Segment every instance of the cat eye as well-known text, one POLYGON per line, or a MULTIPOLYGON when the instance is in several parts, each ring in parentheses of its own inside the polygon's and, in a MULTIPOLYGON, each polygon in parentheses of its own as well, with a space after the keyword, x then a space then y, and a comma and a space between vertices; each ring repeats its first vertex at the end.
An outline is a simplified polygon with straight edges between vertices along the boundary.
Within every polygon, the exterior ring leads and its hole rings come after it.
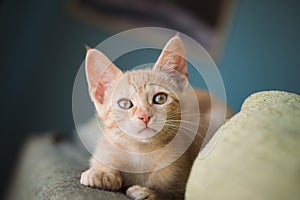
POLYGON ((154 95, 153 99, 153 103, 156 104, 164 104, 167 100, 167 95, 164 93, 159 93, 155 95, 154 95))
POLYGON ((120 108, 125 109, 131 109, 129 108, 133 107, 133 105, 131 101, 127 99, 122 99, 118 101, 118 104, 120 108))

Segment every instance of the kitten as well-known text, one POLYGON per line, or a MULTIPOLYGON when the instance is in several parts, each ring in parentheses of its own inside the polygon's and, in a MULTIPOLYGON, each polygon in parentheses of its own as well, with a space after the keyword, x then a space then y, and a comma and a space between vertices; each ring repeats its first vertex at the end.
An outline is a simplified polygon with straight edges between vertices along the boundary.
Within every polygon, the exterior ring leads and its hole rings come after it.
POLYGON ((203 91, 191 89, 188 85, 187 65, 184 46, 180 38, 177 34, 168 41, 156 63, 152 69, 143 69, 125 72, 120 71, 106 56, 96 49, 88 49, 86 57, 86 72, 89 88, 89 92, 102 125, 102 135, 94 151, 93 156, 90 160, 90 169, 82 173, 80 182, 84 185, 109 190, 127 189, 125 194, 132 199, 184 199, 185 188, 192 164, 198 153, 208 130, 208 126, 212 125, 209 130, 215 132, 224 122, 221 112, 227 110, 227 118, 233 114, 224 104, 216 100, 211 100, 209 93, 203 91), (192 101, 194 96, 197 101, 192 101), (196 114, 199 109, 201 114, 196 114), (213 104, 215 109, 211 109, 213 104))

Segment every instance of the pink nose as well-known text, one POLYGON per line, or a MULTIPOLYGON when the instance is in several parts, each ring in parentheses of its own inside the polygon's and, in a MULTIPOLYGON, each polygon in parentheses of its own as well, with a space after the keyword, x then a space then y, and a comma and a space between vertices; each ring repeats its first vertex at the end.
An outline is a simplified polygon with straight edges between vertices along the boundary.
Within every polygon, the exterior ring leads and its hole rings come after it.
POLYGON ((138 118, 144 122, 145 124, 149 124, 148 123, 150 120, 150 115, 148 114, 144 114, 139 117, 138 118))

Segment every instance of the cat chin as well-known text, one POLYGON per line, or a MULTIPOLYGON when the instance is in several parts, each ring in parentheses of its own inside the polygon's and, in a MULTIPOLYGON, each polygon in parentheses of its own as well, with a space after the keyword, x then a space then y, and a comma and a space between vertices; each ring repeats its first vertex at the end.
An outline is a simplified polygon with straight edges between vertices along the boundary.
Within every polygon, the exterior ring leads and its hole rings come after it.
POLYGON ((148 127, 146 127, 142 129, 141 130, 134 134, 131 134, 129 135, 139 141, 142 141, 147 142, 154 136, 158 133, 155 129, 148 127))
POLYGON ((149 133, 153 135, 153 134, 157 132, 155 129, 148 127, 146 127, 144 128, 138 132, 139 135, 143 135, 144 134, 149 135, 149 133))

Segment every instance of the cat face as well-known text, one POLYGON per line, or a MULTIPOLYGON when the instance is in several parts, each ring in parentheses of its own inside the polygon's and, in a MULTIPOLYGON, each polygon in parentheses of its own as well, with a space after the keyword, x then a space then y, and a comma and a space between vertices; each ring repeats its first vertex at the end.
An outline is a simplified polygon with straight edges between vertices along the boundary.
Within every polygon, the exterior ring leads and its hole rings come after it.
POLYGON ((114 118, 120 129, 125 133, 129 135, 143 139, 154 136, 161 131, 168 120, 176 119, 180 121, 180 103, 178 95, 180 91, 178 86, 173 80, 169 80, 167 74, 158 72, 150 69, 140 70, 125 73, 116 85, 113 91, 111 102, 114 118))
POLYGON ((187 67, 184 48, 181 40, 178 36, 174 36, 166 45, 156 63, 152 69, 147 69, 130 71, 123 73, 104 55, 99 51, 95 49, 88 50, 86 58, 86 71, 90 95, 94 103, 100 118, 102 119, 105 128, 114 129, 118 129, 123 133, 139 140, 145 140, 164 135, 170 135, 175 132, 180 123, 181 109, 181 99, 184 94, 187 83, 187 67))

